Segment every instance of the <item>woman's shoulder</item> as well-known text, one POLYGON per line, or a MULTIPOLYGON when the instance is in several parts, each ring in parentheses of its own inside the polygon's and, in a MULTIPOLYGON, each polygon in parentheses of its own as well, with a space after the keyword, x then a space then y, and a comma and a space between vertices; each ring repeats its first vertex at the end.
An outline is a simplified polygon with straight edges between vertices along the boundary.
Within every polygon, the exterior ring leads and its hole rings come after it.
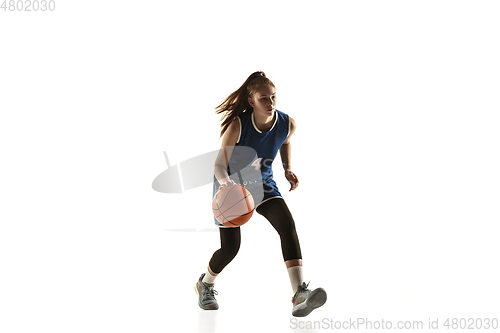
POLYGON ((228 127, 228 131, 239 131, 241 126, 241 120, 237 115, 231 122, 228 127))
POLYGON ((252 111, 248 111, 244 112, 238 116, 241 120, 245 119, 249 117, 251 115, 252 111))
POLYGON ((284 112, 277 109, 276 108, 276 112, 278 115, 279 116, 283 118, 290 118, 288 114, 284 112))
POLYGON ((287 123, 289 124, 295 121, 286 113, 282 111, 276 109, 276 112, 279 118, 285 121, 285 123, 287 123))
POLYGON ((237 122, 240 127, 245 128, 249 126, 252 120, 251 116, 252 112, 251 111, 249 112, 247 111, 237 116, 233 121, 233 122, 237 122))
POLYGON ((288 124, 288 133, 292 133, 295 131, 296 127, 296 123, 294 119, 286 113, 278 110, 276 110, 277 113, 279 117, 287 121, 284 123, 288 124))

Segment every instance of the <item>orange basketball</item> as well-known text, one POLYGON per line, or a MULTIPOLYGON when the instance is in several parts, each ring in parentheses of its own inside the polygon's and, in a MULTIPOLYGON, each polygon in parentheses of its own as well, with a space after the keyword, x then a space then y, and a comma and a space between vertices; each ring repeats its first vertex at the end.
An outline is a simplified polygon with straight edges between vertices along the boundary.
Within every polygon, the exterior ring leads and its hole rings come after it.
POLYGON ((241 185, 232 185, 219 188, 213 197, 212 206, 214 215, 218 222, 228 227, 236 227, 244 224, 252 217, 254 210, 254 201, 252 195, 246 188, 241 185))

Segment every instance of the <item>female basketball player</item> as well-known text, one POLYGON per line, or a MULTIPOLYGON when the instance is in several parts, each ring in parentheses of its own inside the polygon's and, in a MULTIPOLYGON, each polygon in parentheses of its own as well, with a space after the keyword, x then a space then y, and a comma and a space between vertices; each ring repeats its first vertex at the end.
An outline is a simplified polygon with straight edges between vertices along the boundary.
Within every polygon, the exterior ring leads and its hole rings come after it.
MULTIPOLYGON (((274 181, 271 165, 279 149, 286 179, 291 183, 290 191, 295 190, 300 183, 291 168, 291 148, 290 139, 296 128, 295 121, 286 114, 276 109, 276 88, 263 72, 256 72, 249 76, 240 88, 227 97, 225 101, 216 108, 216 114, 223 114, 223 121, 221 125, 222 147, 215 163, 214 193, 218 187, 236 184, 230 174, 231 170, 230 164, 231 154, 239 147, 252 147, 258 156, 251 165, 260 167, 259 178, 252 183, 259 183, 262 195, 254 194, 255 210, 269 221, 280 235, 282 252, 294 295, 292 299, 292 316, 306 316, 312 311, 326 302, 326 292, 322 287, 312 291, 307 288, 307 284, 303 281, 302 258, 300 246, 292 216, 274 181)), ((221 246, 212 256, 206 273, 202 273, 195 287, 199 299, 198 304, 203 310, 218 310, 218 304, 215 298, 214 282, 217 276, 236 255, 240 246, 240 227, 225 227, 220 225, 221 246)))

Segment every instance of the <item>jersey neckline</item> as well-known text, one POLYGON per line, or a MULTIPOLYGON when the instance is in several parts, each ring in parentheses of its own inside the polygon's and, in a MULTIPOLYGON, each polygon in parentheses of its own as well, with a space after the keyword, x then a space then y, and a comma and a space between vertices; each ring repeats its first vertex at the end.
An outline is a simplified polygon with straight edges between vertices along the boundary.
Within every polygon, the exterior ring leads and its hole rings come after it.
POLYGON ((252 111, 251 115, 251 118, 254 129, 259 133, 264 133, 271 132, 274 128, 277 122, 278 116, 278 110, 275 110, 274 114, 275 118, 274 122, 272 126, 269 130, 264 132, 258 129, 255 122, 254 118, 254 114, 252 111))

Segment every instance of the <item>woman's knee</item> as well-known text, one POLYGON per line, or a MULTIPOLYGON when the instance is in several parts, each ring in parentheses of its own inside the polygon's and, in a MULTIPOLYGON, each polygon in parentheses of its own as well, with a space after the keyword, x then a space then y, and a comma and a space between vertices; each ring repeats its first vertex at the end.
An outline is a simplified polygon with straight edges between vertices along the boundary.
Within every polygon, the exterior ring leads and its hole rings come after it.
POLYGON ((240 247, 241 239, 241 232, 239 227, 237 228, 221 228, 220 233, 221 231, 221 251, 225 257, 229 257, 234 258, 238 252, 240 247))
POLYGON ((229 257, 234 258, 237 254, 239 251, 240 247, 240 243, 239 241, 237 242, 232 242, 224 244, 221 247, 222 252, 225 257, 229 257))

